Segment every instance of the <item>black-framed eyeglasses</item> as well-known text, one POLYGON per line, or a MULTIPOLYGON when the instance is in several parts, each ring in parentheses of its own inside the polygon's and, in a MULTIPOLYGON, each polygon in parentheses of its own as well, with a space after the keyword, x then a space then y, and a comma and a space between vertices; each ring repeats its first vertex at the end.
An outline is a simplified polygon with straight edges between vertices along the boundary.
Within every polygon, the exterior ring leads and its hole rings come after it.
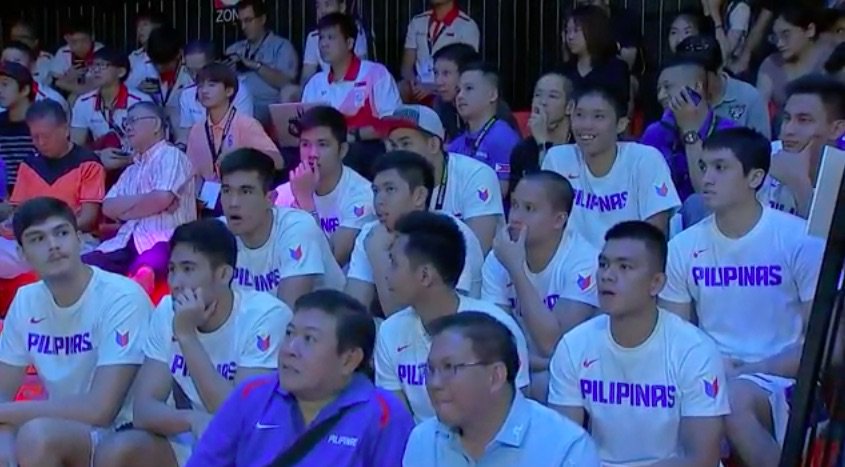
POLYGON ((143 116, 141 117, 137 117, 133 118, 129 117, 124 120, 122 125, 124 130, 128 130, 134 127, 139 121, 157 119, 159 118, 155 116, 143 116))
POLYGON ((486 366, 492 364, 489 362, 478 361, 474 362, 458 363, 453 364, 449 363, 438 366, 434 366, 430 364, 426 365, 423 371, 426 380, 439 376, 446 380, 453 378, 463 369, 479 366, 486 366))

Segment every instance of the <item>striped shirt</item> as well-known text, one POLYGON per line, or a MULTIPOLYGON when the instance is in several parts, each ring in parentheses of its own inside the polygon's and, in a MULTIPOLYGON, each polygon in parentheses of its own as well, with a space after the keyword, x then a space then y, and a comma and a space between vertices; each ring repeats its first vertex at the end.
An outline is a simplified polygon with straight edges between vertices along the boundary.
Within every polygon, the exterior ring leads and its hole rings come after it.
POLYGON ((3 182, 5 186, 12 186, 17 178, 18 169, 20 165, 27 157, 36 153, 29 131, 27 124, 23 121, 19 122, 14 122, 10 121, 8 112, 3 112, 0 116, 0 156, 6 164, 6 178, 3 182))
POLYGON ((163 140, 154 145, 144 153, 135 156, 134 163, 126 168, 116 183, 105 196, 105 200, 127 196, 136 196, 158 191, 169 192, 176 196, 178 205, 175 209, 169 208, 145 218, 129 220, 122 225, 115 236, 99 245, 98 250, 106 253, 125 248, 131 238, 139 254, 151 249, 156 243, 168 241, 177 226, 197 219, 194 182, 190 163, 184 152, 163 140))

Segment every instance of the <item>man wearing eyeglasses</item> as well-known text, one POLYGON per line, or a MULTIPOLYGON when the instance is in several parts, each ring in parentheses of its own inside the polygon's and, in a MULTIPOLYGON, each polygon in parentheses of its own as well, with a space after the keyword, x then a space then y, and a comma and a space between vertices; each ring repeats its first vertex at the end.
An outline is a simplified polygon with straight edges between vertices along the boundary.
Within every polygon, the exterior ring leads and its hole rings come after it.
POLYGON ((83 256, 83 261, 107 271, 131 276, 149 291, 154 287, 156 278, 166 278, 169 250, 167 242, 177 226, 196 219, 195 189, 190 162, 183 152, 166 141, 166 117, 163 109, 150 102, 139 102, 128 110, 125 123, 126 137, 133 153, 125 155, 129 164, 115 184, 107 193, 103 201, 103 214, 121 224, 115 236, 104 242, 94 251, 83 256))

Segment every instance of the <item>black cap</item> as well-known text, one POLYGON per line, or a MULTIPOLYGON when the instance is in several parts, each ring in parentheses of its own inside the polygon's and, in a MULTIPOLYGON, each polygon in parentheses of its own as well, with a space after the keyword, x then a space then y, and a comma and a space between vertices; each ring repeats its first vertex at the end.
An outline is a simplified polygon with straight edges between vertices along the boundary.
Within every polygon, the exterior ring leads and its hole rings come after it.
POLYGON ((678 58, 692 60, 698 62, 709 72, 716 72, 721 69, 723 61, 721 48, 717 40, 713 36, 699 35, 695 35, 686 38, 677 45, 675 56, 678 58))
POLYGON ((0 76, 6 76, 15 80, 20 87, 28 86, 32 87, 34 82, 30 70, 20 64, 8 61, 0 62, 0 76))

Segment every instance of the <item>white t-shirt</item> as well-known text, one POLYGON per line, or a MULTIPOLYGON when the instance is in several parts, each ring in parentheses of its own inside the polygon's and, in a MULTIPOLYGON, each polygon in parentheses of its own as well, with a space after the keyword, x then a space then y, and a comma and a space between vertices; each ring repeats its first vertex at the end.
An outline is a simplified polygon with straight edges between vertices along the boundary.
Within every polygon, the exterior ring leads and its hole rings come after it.
POLYGON ((550 367, 549 403, 558 406, 583 407, 590 418, 591 434, 596 443, 604 465, 634 466, 647 465, 682 454, 680 442, 679 428, 682 417, 715 417, 730 413, 725 374, 721 357, 712 341, 702 332, 676 315, 661 310, 654 330, 645 342, 636 348, 626 348, 617 344, 611 335, 609 315, 601 315, 581 324, 563 336, 552 357, 550 367))
POLYGON ((39 51, 34 68, 33 78, 39 85, 39 87, 51 84, 53 80, 53 77, 51 73, 51 69, 54 56, 46 51, 39 51))
MULTIPOLYGON (((185 88, 180 95, 180 128, 191 128, 198 123, 204 123, 207 118, 207 110, 200 102, 197 93, 197 86, 194 84, 185 88)), ((236 94, 232 103, 238 113, 253 117, 254 113, 254 109, 253 98, 249 89, 246 85, 243 76, 238 76, 238 89, 236 94)))
POLYGON ((119 136, 124 134, 124 123, 128 113, 128 109, 137 103, 143 101, 150 101, 149 97, 139 91, 121 85, 115 100, 114 107, 111 112, 107 111, 98 90, 81 95, 74 104, 72 114, 71 127, 75 129, 87 129, 95 140, 101 138, 112 131, 119 136))
MULTIPOLYGON (((229 381, 234 381, 239 368, 277 369, 277 351, 292 317, 291 309, 278 299, 266 293, 244 290, 235 290, 232 311, 226 322, 218 329, 209 333, 197 332, 200 343, 219 374, 229 381)), ((193 409, 209 413, 194 383, 179 345, 174 338, 173 325, 174 313, 172 296, 166 296, 160 303, 153 314, 143 352, 149 359, 158 361, 168 366, 174 380, 184 392, 191 404, 193 409)))
MULTIPOLYGON (((478 298, 481 292, 482 278, 481 271, 484 260, 483 251, 475 234, 466 224, 457 218, 444 213, 440 213, 453 219, 463 235, 465 243, 465 264, 457 283, 456 288, 472 297, 478 298)), ((365 246, 367 237, 374 227, 380 224, 377 220, 365 225, 358 234, 351 254, 347 277, 364 282, 375 284, 372 267, 365 246)))
POLYGON ((478 51, 480 43, 480 32, 478 26, 473 19, 463 12, 458 11, 456 6, 454 11, 448 14, 439 25, 434 20, 432 10, 428 10, 412 18, 408 26, 405 41, 405 49, 411 49, 416 51, 416 59, 415 68, 418 79, 424 83, 434 83, 434 54, 445 46, 457 43, 467 44, 478 51))
MULTIPOLYGON (((143 341, 153 308, 145 291, 134 280, 93 267, 91 279, 77 302, 68 307, 61 307, 56 304, 50 291, 43 281, 22 287, 17 293, 4 322, 4 328, 0 336, 0 362, 17 367, 34 366, 50 398, 58 399, 86 393, 90 390, 95 371, 98 367, 116 365, 140 365, 143 361, 143 341)), ((131 399, 127 397, 113 423, 114 428, 131 422, 131 399)))
POLYGON ((802 327, 801 304, 813 300, 823 253, 822 240, 806 235, 806 222, 798 217, 764 207, 761 218, 749 233, 738 239, 731 239, 723 235, 716 224, 714 215, 709 217, 679 234, 670 241, 666 285, 661 294, 663 300, 678 303, 693 303, 699 319, 699 327, 714 339, 720 351, 727 356, 746 362, 760 361, 778 353, 801 339, 802 327))
MULTIPOLYGON (((386 318, 380 327, 377 335, 375 353, 376 385, 386 390, 404 392, 417 423, 435 416, 426 388, 424 371, 426 367, 431 341, 420 318, 412 307, 408 307, 386 318)), ((529 363, 526 341, 521 329, 514 319, 494 304, 465 296, 460 296, 457 312, 470 311, 483 312, 493 317, 505 325, 514 335, 520 361, 520 365, 516 379, 516 387, 521 388, 529 385, 529 363)))
MULTIPOLYGON (((329 237, 342 227, 360 231, 364 225, 376 219, 373 209, 373 195, 371 184, 367 179, 348 167, 343 167, 341 177, 333 191, 324 196, 314 195, 314 203, 320 219, 320 225, 322 229, 329 237)), ((276 206, 297 207, 295 198, 291 190, 290 181, 276 188, 276 206)))
MULTIPOLYGON (((52 76, 58 78, 64 75, 68 71, 70 70, 73 65, 73 55, 68 44, 59 48, 53 57, 50 63, 50 72, 52 76)), ((103 44, 95 41, 91 55, 102 48, 103 48, 103 44)), ((39 79, 43 78, 40 75, 39 79)))
MULTIPOLYGON (((325 71, 331 68, 322 58, 319 49, 319 30, 312 30, 308 35, 306 39, 303 61, 303 65, 318 65, 318 71, 325 71)), ((362 60, 366 60, 368 55, 368 44, 366 30, 360 21, 356 21, 358 32, 353 51, 356 56, 362 60)))
POLYGON ((437 210, 437 203, 442 185, 440 180, 435 180, 436 185, 431 198, 430 209, 444 212, 460 219, 466 220, 487 215, 503 215, 504 211, 500 186, 497 176, 490 166, 473 158, 453 153, 449 153, 448 157, 446 183, 446 191, 441 208, 437 210))
MULTIPOLYGON (((797 201, 791 190, 784 184, 770 175, 767 175, 761 187, 757 193, 758 200, 765 206, 797 216, 797 201)), ((783 147, 782 141, 777 140, 771 143, 771 156, 773 159, 777 157, 791 156, 786 154, 779 154, 783 147)))
MULTIPOLYGON (((319 275, 316 288, 328 288, 342 290, 345 284, 343 272, 335 260, 327 239, 321 232, 315 221, 309 214, 302 211, 288 208, 275 207, 272 211, 273 215, 273 223, 269 239, 264 245, 255 249, 249 248, 237 237, 238 248, 237 265, 233 280, 233 285, 247 290, 252 289, 277 295, 279 284, 285 278, 308 275, 319 275)), ((219 218, 225 222, 225 217, 219 218)))
POLYGON ((604 245, 604 236, 608 229, 620 222, 631 220, 644 220, 656 214, 677 209, 681 204, 668 167, 661 153, 653 147, 631 142, 619 142, 616 160, 608 173, 602 177, 595 177, 587 166, 582 153, 575 144, 555 146, 549 150, 541 168, 557 172, 568 179, 574 191, 574 202, 569 222, 583 237, 598 249, 604 245))

